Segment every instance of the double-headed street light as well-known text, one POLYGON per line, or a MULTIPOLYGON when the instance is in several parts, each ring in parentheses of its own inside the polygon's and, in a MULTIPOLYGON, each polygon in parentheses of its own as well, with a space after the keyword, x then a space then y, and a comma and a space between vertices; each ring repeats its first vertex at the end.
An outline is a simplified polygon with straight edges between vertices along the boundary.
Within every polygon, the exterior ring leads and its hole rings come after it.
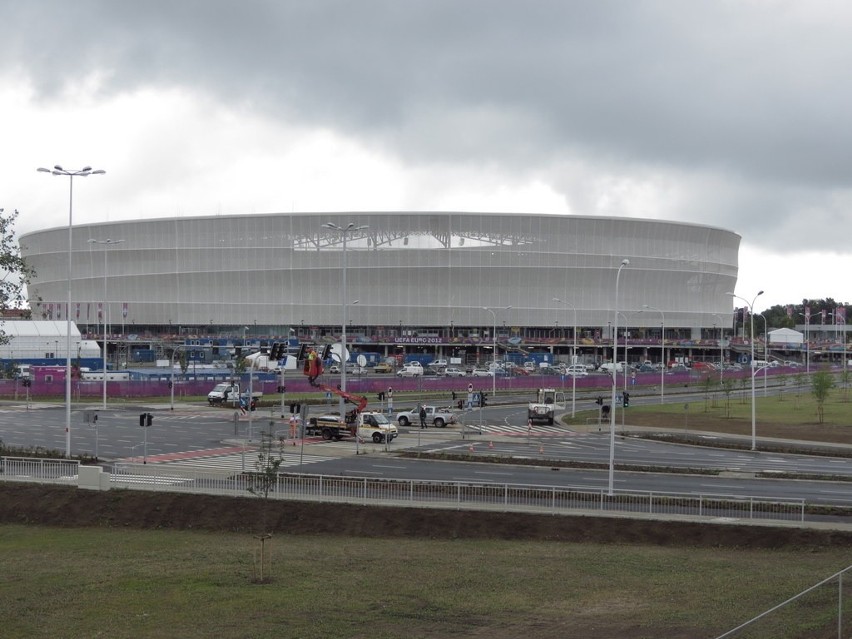
POLYGON ((613 352, 612 385, 610 416, 610 443, 609 466, 608 493, 611 497, 614 492, 614 462, 615 440, 615 411, 617 387, 617 334, 618 312, 618 295, 620 275, 624 267, 630 264, 629 259, 623 259, 617 271, 613 312, 613 352))
POLYGON ((67 295, 66 320, 66 372, 65 405, 66 457, 70 457, 71 451, 71 320, 70 316, 71 308, 72 254, 73 204, 73 177, 86 177, 90 175, 105 174, 104 170, 94 170, 89 165, 79 170, 67 170, 58 164, 51 169, 41 167, 36 170, 58 176, 69 176, 69 206, 68 239, 67 295))
MULTIPOLYGON (((492 345, 493 350, 492 357, 492 398, 496 395, 497 356, 497 334, 496 330, 497 322, 495 310, 488 307, 482 307, 482 309, 491 313, 493 320, 492 345)), ((498 310, 508 310, 512 309, 512 306, 508 306, 498 310)))
POLYGON ((665 353, 665 325, 666 325, 664 312, 660 309, 649 305, 643 305, 643 308, 656 311, 661 314, 661 349, 662 347, 661 355, 662 359, 661 374, 661 386, 660 403, 664 404, 664 391, 665 373, 667 367, 665 353))
POLYGON ((115 240, 109 239, 103 240, 89 239, 88 242, 94 244, 104 245, 103 256, 104 254, 104 268, 103 283, 104 289, 103 332, 103 396, 102 409, 106 411, 107 405, 107 361, 108 339, 107 335, 108 317, 107 273, 108 272, 107 263, 108 248, 112 245, 123 243, 124 239, 115 240))
MULTIPOLYGON (((566 307, 570 307, 573 312, 573 346, 571 362, 572 367, 577 363, 577 316, 576 307, 570 302, 554 297, 552 301, 565 305, 566 307)), ((571 412, 572 420, 575 416, 576 392, 576 375, 574 369, 569 367, 572 379, 572 410, 571 412)))
MULTIPOLYGON (((346 379, 346 365, 348 358, 346 335, 347 317, 347 237, 349 233, 368 229, 369 225, 357 225, 352 222, 343 227, 331 222, 327 222, 321 227, 340 233, 342 240, 342 259, 341 292, 342 322, 340 363, 341 373, 340 389, 344 394, 347 388, 346 379)), ((339 402, 340 418, 345 421, 345 398, 340 395, 339 402)), ((358 436, 356 432, 356 447, 358 440, 358 436)))
POLYGON ((750 317, 750 355, 751 359, 750 363, 751 385, 751 415, 752 437, 751 450, 756 450, 756 419, 755 396, 755 378, 756 368, 754 364, 754 319, 753 307, 756 299, 765 292, 761 289, 750 302, 744 298, 737 295, 732 292, 725 292, 729 295, 746 303, 749 309, 750 317))

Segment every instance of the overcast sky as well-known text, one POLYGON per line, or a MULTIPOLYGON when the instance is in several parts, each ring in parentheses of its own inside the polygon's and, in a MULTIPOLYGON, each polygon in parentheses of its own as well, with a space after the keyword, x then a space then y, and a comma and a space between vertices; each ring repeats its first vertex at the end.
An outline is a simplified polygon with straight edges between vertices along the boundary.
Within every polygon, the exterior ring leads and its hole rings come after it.
POLYGON ((654 218, 708 224, 742 235, 738 294, 750 299, 764 288, 755 310, 812 297, 852 301, 852 124, 852 4, 847 1, 698 0, 682 1, 321 0, 7 1, 0 2, 0 97, 3 115, 0 142, 0 207, 21 210, 17 233, 67 224, 67 181, 36 172, 37 166, 100 167, 108 174, 75 181, 74 223, 155 217, 302 211, 423 210, 524 212, 654 218))

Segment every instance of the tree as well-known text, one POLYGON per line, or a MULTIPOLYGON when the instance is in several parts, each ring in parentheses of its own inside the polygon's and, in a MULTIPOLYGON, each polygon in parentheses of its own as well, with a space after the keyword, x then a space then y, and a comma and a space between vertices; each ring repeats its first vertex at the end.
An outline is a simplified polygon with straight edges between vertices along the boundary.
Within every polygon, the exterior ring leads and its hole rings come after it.
MULTIPOLYGON (((4 209, 0 208, 0 315, 11 308, 21 308, 25 302, 24 289, 30 278, 33 274, 33 270, 27 265, 21 256, 14 231, 14 225, 18 215, 18 211, 8 214, 4 214, 4 209)), ((10 338, 0 329, 0 343, 7 344, 10 338)))
POLYGON ((281 441, 278 441, 276 451, 272 433, 262 432, 256 460, 254 464, 254 471, 248 475, 247 491, 264 500, 259 531, 256 537, 260 543, 258 582, 265 583, 269 581, 269 577, 265 577, 266 543, 273 535, 268 530, 268 502, 270 493, 278 484, 278 473, 283 460, 283 452, 281 441))
POLYGON ((185 351, 181 351, 179 355, 179 364, 182 375, 186 375, 188 368, 188 361, 187 356, 185 351))
POLYGON ((811 390, 817 404, 817 410, 818 420, 821 425, 824 421, 824 403, 828 396, 830 391, 835 385, 833 377, 828 373, 824 371, 819 371, 812 376, 811 383, 811 390))

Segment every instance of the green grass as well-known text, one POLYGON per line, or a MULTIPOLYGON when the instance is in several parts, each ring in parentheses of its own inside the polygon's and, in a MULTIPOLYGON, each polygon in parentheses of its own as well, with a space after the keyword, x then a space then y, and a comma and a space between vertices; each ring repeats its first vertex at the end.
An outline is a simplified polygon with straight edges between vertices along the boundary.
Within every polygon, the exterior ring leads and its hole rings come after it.
MULTIPOLYGON (((768 551, 510 541, 451 541, 277 536, 271 543, 272 584, 254 584, 256 541, 249 535, 183 532, 2 526, 0 530, 0 551, 4 557, 0 582, 0 634, 4 637, 224 637, 362 637, 369 638, 479 636, 498 639, 528 635, 536 637, 704 637, 717 635, 849 565, 848 549, 810 551, 784 550, 768 551)), ((810 606, 822 627, 832 612, 830 591, 827 606, 810 606)), ((773 626, 770 637, 820 636, 787 634, 773 626)))

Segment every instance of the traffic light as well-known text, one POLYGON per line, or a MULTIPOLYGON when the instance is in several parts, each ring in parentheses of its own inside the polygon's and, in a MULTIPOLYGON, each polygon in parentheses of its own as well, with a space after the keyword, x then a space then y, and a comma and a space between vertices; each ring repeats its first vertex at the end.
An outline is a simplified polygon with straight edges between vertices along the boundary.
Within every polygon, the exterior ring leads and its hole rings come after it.
POLYGON ((623 407, 628 407, 629 405, 629 393, 625 392, 623 394, 623 407))
POLYGON ((144 428, 146 420, 146 415, 147 414, 143 413, 139 415, 139 426, 144 428))
POLYGON ((269 354, 270 359, 277 361, 283 358, 284 354, 285 344, 278 342, 272 344, 269 354))
POLYGON ((297 356, 297 361, 305 361, 307 358, 307 353, 309 346, 304 343, 300 345, 299 350, 297 356))
POLYGON ((331 351, 331 345, 327 345, 323 348, 321 356, 321 360, 325 361, 329 358, 331 351))
POLYGON ((602 396, 598 396, 595 402, 597 405, 602 406, 603 404, 603 398, 602 396))
POLYGON ((238 346, 236 347, 235 348, 235 356, 238 360, 239 359, 242 357, 242 347, 238 346))
POLYGON ((139 423, 140 427, 151 427, 153 419, 153 415, 149 413, 142 413, 139 417, 139 423))
POLYGON ((277 388, 277 392, 280 393, 285 393, 286 391, 286 386, 284 385, 278 385, 277 388))

